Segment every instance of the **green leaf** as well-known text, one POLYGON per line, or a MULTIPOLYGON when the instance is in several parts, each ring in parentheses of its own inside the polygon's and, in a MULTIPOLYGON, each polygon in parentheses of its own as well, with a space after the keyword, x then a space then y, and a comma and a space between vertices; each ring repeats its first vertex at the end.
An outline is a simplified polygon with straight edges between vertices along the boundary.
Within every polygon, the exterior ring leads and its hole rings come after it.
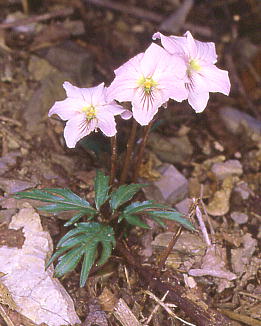
POLYGON ((84 259, 82 264, 82 268, 80 278, 80 287, 84 287, 84 286, 86 282, 90 271, 93 264, 95 260, 96 249, 95 246, 93 248, 89 248, 89 249, 84 255, 84 259))
POLYGON ((137 216, 135 215, 123 215, 126 220, 129 224, 137 226, 142 228, 149 229, 151 228, 137 216))
POLYGON ((78 210, 84 212, 89 215, 94 215, 98 212, 92 207, 90 205, 86 200, 73 193, 70 189, 52 188, 47 188, 42 190, 36 189, 26 192, 20 192, 16 193, 15 198, 24 199, 28 199, 39 200, 45 202, 49 202, 54 203, 49 205, 39 207, 40 210, 56 213, 57 212, 73 210, 78 210))
POLYGON ((109 226, 94 222, 83 222, 77 224, 74 229, 71 230, 61 238, 57 245, 57 250, 51 258, 47 265, 48 266, 55 260, 58 258, 58 263, 55 269, 55 275, 59 277, 75 269, 79 262, 83 258, 80 280, 80 287, 84 286, 88 277, 91 268, 97 258, 99 258, 98 262, 99 265, 103 264, 107 261, 111 254, 112 250, 115 245, 114 230, 109 226), (98 253, 99 244, 101 244, 101 252, 100 257, 98 257, 99 251, 98 253))
POLYGON ((178 222, 186 228, 191 230, 195 230, 194 226, 181 214, 173 209, 171 210, 173 211, 152 211, 146 212, 152 217, 154 217, 166 219, 178 222))
POLYGON ((132 203, 125 208, 123 212, 125 213, 123 214, 131 214, 139 212, 142 212, 149 209, 162 208, 164 208, 164 206, 160 204, 156 204, 152 202, 154 201, 148 201, 138 202, 139 201, 132 203))
POLYGON ((109 186, 109 177, 105 175, 102 171, 97 170, 96 175, 94 188, 95 190, 95 201, 96 207, 99 211, 100 208, 105 202, 108 198, 109 186))
POLYGON ((110 203, 112 210, 114 211, 120 206, 130 200, 142 187, 147 186, 144 184, 132 184, 128 185, 121 185, 118 189, 114 190, 111 194, 111 198, 110 203))
POLYGON ((85 211, 80 211, 80 212, 76 214, 63 225, 66 227, 70 226, 74 224, 81 218, 85 215, 87 215, 85 211))
POLYGON ((55 277, 60 277, 69 272, 75 269, 79 262, 81 258, 83 253, 83 250, 80 246, 69 251, 65 254, 59 258, 59 262, 55 268, 55 277))

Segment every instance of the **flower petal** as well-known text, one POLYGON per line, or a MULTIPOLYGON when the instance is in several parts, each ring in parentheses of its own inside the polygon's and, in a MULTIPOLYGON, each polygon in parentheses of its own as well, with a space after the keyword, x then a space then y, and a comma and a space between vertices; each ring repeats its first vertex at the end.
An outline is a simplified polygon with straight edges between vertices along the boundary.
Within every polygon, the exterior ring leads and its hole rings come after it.
POLYGON ((111 114, 108 110, 107 112, 103 111, 101 112, 99 111, 98 115, 97 113, 98 123, 98 127, 106 136, 110 137, 114 136, 117 132, 116 127, 116 123, 113 114, 111 114))
POLYGON ((146 50, 143 57, 140 62, 140 65, 143 77, 148 78, 152 77, 154 73, 157 68, 160 69, 159 65, 164 64, 164 58, 168 58, 169 54, 161 47, 154 43, 152 43, 146 50))
POLYGON ((170 54, 174 54, 182 56, 188 56, 187 41, 186 37, 168 36, 166 36, 159 32, 157 32, 152 36, 153 40, 156 40, 158 37, 161 41, 162 45, 170 54))
POLYGON ((200 113, 201 112, 206 108, 209 97, 209 93, 208 92, 204 92, 198 93, 192 89, 190 89, 188 97, 188 101, 189 103, 196 112, 196 113, 200 113))
POLYGON ((126 76, 122 74, 115 77, 115 78, 111 84, 108 88, 107 93, 107 97, 108 101, 111 101, 115 99, 121 102, 126 101, 131 101, 133 97, 134 91, 137 86, 137 81, 139 77, 137 75, 135 79, 130 78, 128 74, 126 76))
POLYGON ((126 120, 130 119, 133 115, 132 112, 126 109, 127 110, 125 110, 120 114, 122 119, 126 120))
POLYGON ((55 103, 49 111, 48 115, 49 117, 54 114, 56 114, 63 120, 68 120, 72 118, 76 115, 80 113, 81 109, 86 105, 84 101, 82 99, 74 98, 67 98, 64 100, 55 102, 55 103))
POLYGON ((87 97, 88 97, 90 93, 91 100, 91 104, 94 106, 97 106, 105 104, 106 102, 105 98, 106 90, 104 86, 104 83, 102 83, 97 86, 83 89, 83 95, 87 97))
POLYGON ((65 89, 67 96, 67 97, 79 99, 84 100, 81 90, 81 88, 79 88, 71 84, 71 83, 67 81, 63 83, 63 88, 65 89))
POLYGON ((149 123, 157 112, 159 107, 164 103, 166 102, 166 99, 162 97, 162 93, 158 90, 154 90, 151 94, 146 94, 142 88, 139 88, 135 93, 132 103, 133 107, 132 106, 133 115, 134 119, 141 125, 148 125, 149 123))
POLYGON ((192 35, 188 30, 184 35, 185 36, 187 40, 187 45, 186 43, 188 54, 190 59, 193 59, 197 57, 197 51, 198 51, 196 42, 195 41, 195 40, 192 35))
POLYGON ((123 108, 122 106, 118 104, 114 101, 110 103, 102 107, 105 107, 103 108, 111 112, 114 116, 117 115, 121 115, 122 118, 126 120, 127 120, 132 117, 132 115, 131 111, 128 110, 123 108))
POLYGON ((218 92, 222 93, 226 95, 229 95, 231 84, 228 76, 228 72, 224 70, 222 70, 213 65, 210 65, 203 68, 202 71, 201 75, 206 79, 208 87, 209 92, 218 92))
POLYGON ((140 53, 130 59, 125 63, 115 70, 114 71, 114 72, 116 76, 121 74, 123 73, 125 74, 127 70, 131 75, 129 76, 131 77, 136 76, 138 73, 138 75, 141 73, 139 69, 140 62, 144 55, 144 53, 140 53))
POLYGON ((87 121, 85 116, 84 114, 80 114, 67 121, 64 131, 64 135, 67 147, 72 148, 74 148, 79 140, 88 135, 93 131, 94 131, 97 126, 97 120, 93 119, 89 121, 87 121))

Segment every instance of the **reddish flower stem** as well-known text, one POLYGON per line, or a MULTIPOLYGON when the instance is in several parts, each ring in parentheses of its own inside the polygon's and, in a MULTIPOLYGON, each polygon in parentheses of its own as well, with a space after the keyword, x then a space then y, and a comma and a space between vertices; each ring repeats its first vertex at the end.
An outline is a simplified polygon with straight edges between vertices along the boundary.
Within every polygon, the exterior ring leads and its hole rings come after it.
POLYGON ((134 182, 136 182, 139 174, 140 167, 141 165, 144 152, 150 130, 153 123, 153 121, 151 121, 144 129, 144 131, 142 141, 140 145, 138 154, 137 159, 137 160, 134 172, 133 181, 134 182))
POLYGON ((160 273, 163 268, 169 255, 171 252, 181 233, 182 229, 182 227, 179 227, 175 234, 173 236, 169 243, 167 248, 166 248, 161 256, 161 258, 158 267, 160 273))
POLYGON ((123 167, 122 172, 120 178, 120 184, 124 184, 126 180, 129 169, 132 153, 135 140, 137 127, 137 123, 135 119, 133 119, 132 127, 129 138, 128 140, 126 153, 123 167))
POLYGON ((117 161, 117 143, 116 134, 115 136, 111 137, 111 162, 110 179, 110 185, 113 185, 114 183, 116 173, 117 161))

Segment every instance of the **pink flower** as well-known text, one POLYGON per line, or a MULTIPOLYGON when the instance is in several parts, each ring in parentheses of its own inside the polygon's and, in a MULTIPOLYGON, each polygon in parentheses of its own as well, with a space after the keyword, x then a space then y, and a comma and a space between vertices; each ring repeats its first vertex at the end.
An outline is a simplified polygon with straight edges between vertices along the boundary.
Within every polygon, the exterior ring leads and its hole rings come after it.
POLYGON ((114 72, 116 76, 112 83, 108 89, 109 98, 121 101, 132 101, 132 106, 133 116, 138 123, 142 125, 147 125, 153 118, 157 112, 159 107, 166 103, 171 98, 180 102, 187 98, 187 91, 185 87, 184 80, 186 72, 186 67, 182 59, 178 57, 175 59, 162 48, 156 44, 152 43, 145 52, 137 55, 125 63, 114 72))
POLYGON ((230 91, 230 83, 227 71, 221 70, 214 65, 217 61, 217 56, 214 43, 210 42, 201 42, 194 39, 190 32, 185 33, 184 37, 169 36, 169 38, 158 32, 153 35, 153 40, 160 38, 163 46, 175 59, 177 55, 183 59, 187 67, 186 76, 186 87, 188 90, 188 102, 196 112, 202 112, 206 107, 209 97, 209 92, 220 92, 226 95, 228 95, 230 91))
POLYGON ((106 97, 107 90, 104 86, 104 83, 92 88, 79 88, 73 85, 68 82, 64 82, 63 86, 66 92, 67 96, 66 100, 56 102, 50 110, 48 116, 56 114, 63 120, 68 120, 64 130, 64 135, 66 144, 69 148, 73 148, 80 139, 88 135, 93 131, 101 130, 106 136, 111 137, 115 135, 117 131, 114 116, 120 114, 122 118, 127 119, 131 117, 131 112, 124 109, 114 101, 108 101, 106 97))

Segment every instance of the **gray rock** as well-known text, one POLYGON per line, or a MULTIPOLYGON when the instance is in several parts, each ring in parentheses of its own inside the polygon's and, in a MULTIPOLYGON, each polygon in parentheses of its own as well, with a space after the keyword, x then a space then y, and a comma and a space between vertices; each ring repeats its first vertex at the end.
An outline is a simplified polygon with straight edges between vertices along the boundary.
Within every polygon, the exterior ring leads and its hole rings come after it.
POLYGON ((249 136, 252 138, 256 138, 260 139, 261 135, 261 122, 248 114, 240 111, 232 107, 227 106, 222 108, 219 111, 220 116, 224 123, 227 129, 232 133, 236 135, 238 135, 244 132, 249 136))
POLYGON ((70 78, 66 75, 57 71, 57 72, 49 74, 42 80, 41 85, 31 97, 24 112, 23 117, 26 122, 26 128, 30 133, 34 134, 43 132, 45 126, 43 123, 45 118, 47 118, 47 114, 49 110, 55 101, 61 100, 65 98, 65 92, 62 86, 63 82, 70 78))
POLYGON ((39 51, 38 54, 43 58, 38 58, 34 55, 30 60, 28 68, 35 80, 41 81, 41 85, 34 93, 29 100, 28 104, 23 114, 23 117, 26 122, 26 127, 29 132, 35 134, 43 132, 44 125, 42 123, 46 117, 49 110, 55 101, 62 100, 65 98, 65 93, 62 86, 64 81, 68 81, 79 87, 91 85, 93 65, 92 57, 88 51, 84 48, 71 41, 66 41, 60 45, 53 47, 39 51))
POLYGON ((46 271, 45 266, 46 262, 52 251, 52 242, 49 233, 43 230, 39 216, 29 204, 24 204, 24 206, 17 214, 13 216, 8 229, 21 230, 23 231, 24 240, 21 248, 2 246, 0 248, 0 260, 1 270, 5 275, 1 278, 1 282, 7 287, 16 305, 16 310, 31 320, 36 324, 44 323, 50 326, 73 325, 80 322, 74 308, 73 301, 61 284, 56 278, 53 278, 53 266, 50 266, 46 271))
POLYGON ((148 145, 152 150, 159 158, 161 160, 165 162, 172 163, 172 164, 179 163, 190 160, 191 156, 193 153, 193 148, 187 136, 186 135, 178 137, 164 137, 156 133, 152 133, 149 138, 148 145))
POLYGON ((10 152, 4 156, 0 157, 0 175, 4 175, 9 169, 16 165, 17 157, 21 156, 21 153, 19 152, 10 152))
POLYGON ((249 197, 253 192, 249 187, 247 183, 243 181, 243 182, 238 183, 234 189, 235 192, 239 194, 242 199, 245 200, 249 198, 249 197))
MULTIPOLYGON (((172 250, 173 251, 178 251, 183 254, 196 255, 203 255, 205 251, 206 247, 206 245, 202 239, 197 235, 187 231, 183 231, 176 242, 172 250)), ((166 248, 171 240, 174 234, 175 233, 169 232, 165 232, 157 235, 152 243, 152 246, 156 249, 166 248)))
POLYGON ((44 53, 44 58, 55 67, 60 71, 69 75, 71 79, 75 82, 78 87, 80 86, 82 87, 89 83, 92 75, 93 67, 93 59, 90 53, 86 49, 75 43, 71 41, 67 41, 63 43, 54 47, 50 47, 46 53, 44 53))
POLYGON ((35 187, 37 184, 33 182, 29 181, 20 180, 16 179, 12 179, 0 177, 0 189, 1 189, 8 194, 13 194, 17 192, 25 190, 31 188, 35 187))
POLYGON ((148 199, 163 203, 167 203, 171 205, 176 203, 180 201, 186 197, 188 193, 188 181, 173 165, 165 163, 160 166, 157 170, 161 173, 161 177, 157 180, 153 182, 150 186, 144 187, 143 191, 148 199))
POLYGON ((229 176, 233 175, 237 175, 238 176, 242 175, 243 171, 241 163, 237 160, 229 160, 225 162, 220 162, 214 163, 211 169, 211 170, 217 178, 217 179, 222 180, 229 176))
POLYGON ((37 81, 41 81, 47 76, 51 73, 56 73, 57 71, 58 70, 47 61, 35 55, 32 55, 30 58, 28 66, 28 70, 30 74, 31 78, 37 81))
POLYGON ((243 224, 247 223, 248 219, 248 217, 245 213, 239 212, 232 212, 234 213, 230 213, 232 214, 230 215, 234 222, 236 222, 238 224, 243 224))
POLYGON ((175 205, 175 208, 181 213, 185 215, 188 215, 189 211, 190 208, 193 202, 193 200, 189 198, 185 198, 185 199, 175 205))

